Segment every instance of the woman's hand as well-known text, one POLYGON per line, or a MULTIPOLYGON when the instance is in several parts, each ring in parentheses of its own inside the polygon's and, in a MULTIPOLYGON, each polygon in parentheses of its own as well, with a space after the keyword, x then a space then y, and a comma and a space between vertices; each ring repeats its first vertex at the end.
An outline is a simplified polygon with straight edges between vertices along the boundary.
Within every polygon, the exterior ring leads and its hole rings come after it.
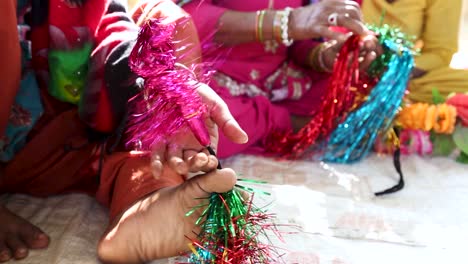
POLYGON ((344 34, 339 32, 334 31, 329 27, 337 26, 347 28, 352 32, 359 35, 365 35, 369 32, 362 21, 362 14, 359 6, 356 2, 348 0, 327 0, 306 6, 294 9, 291 13, 289 21, 289 36, 295 40, 302 40, 323 37, 330 39, 343 39, 344 34))
MULTIPOLYGON (((182 175, 186 175, 190 172, 195 172, 202 171, 207 172, 216 168, 217 164, 217 160, 214 156, 210 156, 206 149, 196 139, 193 133, 179 132, 167 139, 166 143, 155 146, 152 152, 152 165, 153 175, 158 178, 161 173, 164 163, 168 163, 173 170, 182 175)), ((243 131, 230 112, 225 102, 206 84, 200 84, 197 89, 199 95, 206 106, 207 110, 205 117, 205 125, 210 136, 211 146, 216 151, 218 140, 218 128, 221 133, 234 143, 242 144, 248 142, 248 135, 243 131)))
MULTIPOLYGON (((382 48, 379 43, 377 38, 373 35, 368 35, 362 38, 362 45, 360 51, 360 70, 364 71, 368 69, 373 60, 382 54, 382 48)), ((331 40, 323 44, 324 46, 322 52, 317 53, 317 56, 323 56, 319 59, 323 62, 324 69, 322 70, 328 71, 332 71, 337 56, 346 40, 351 34, 347 34, 345 39, 341 38, 338 40, 331 40)))

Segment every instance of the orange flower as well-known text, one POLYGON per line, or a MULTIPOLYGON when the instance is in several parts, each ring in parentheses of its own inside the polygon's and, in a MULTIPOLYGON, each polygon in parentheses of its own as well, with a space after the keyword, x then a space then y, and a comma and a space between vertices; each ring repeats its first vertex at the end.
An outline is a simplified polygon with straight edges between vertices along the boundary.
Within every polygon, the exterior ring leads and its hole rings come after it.
POLYGON ((422 103, 417 103, 415 104, 409 105, 403 108, 399 114, 397 118, 397 121, 403 128, 408 129, 415 129, 413 130, 423 129, 425 122, 425 118, 427 110, 429 106, 428 104, 422 103))
POLYGON ((437 120, 437 107, 434 105, 430 105, 432 106, 429 106, 426 112, 424 117, 421 117, 425 120, 424 125, 422 129, 425 131, 429 131, 433 128, 434 124, 437 120))
POLYGON ((441 105, 437 105, 437 119, 435 123, 434 124, 433 128, 436 133, 446 134, 450 134, 453 133, 455 127, 456 117, 457 112, 455 107, 450 105, 444 104, 439 104, 441 105))
POLYGON ((437 133, 441 133, 448 134, 452 133, 455 127, 457 109, 450 105, 445 104, 433 105, 429 105, 425 103, 416 103, 404 107, 398 115, 396 120, 399 125, 406 129, 429 131, 433 129, 437 133))

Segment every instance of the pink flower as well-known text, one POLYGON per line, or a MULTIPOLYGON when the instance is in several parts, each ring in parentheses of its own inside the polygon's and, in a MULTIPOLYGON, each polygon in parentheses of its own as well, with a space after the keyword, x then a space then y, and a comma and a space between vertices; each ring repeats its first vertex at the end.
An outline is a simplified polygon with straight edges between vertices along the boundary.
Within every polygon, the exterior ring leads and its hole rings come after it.
POLYGON ((401 153, 406 155, 415 154, 424 155, 428 155, 432 154, 433 146, 431 141, 429 132, 424 131, 420 130, 403 130, 400 135, 400 145, 401 153))
POLYGON ((457 117, 460 118, 461 122, 463 126, 468 126, 468 94, 457 94, 447 99, 446 103, 452 105, 456 108, 457 112, 457 117))

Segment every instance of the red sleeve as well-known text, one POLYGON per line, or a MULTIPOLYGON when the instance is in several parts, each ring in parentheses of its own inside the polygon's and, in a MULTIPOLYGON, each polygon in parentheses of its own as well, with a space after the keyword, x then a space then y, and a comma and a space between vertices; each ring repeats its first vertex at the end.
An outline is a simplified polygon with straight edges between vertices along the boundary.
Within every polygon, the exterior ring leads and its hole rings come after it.
POLYGON ((132 49, 138 34, 138 28, 134 23, 127 13, 125 7, 117 0, 111 0, 96 30, 95 37, 96 46, 91 55, 89 79, 79 110, 81 119, 89 126, 95 130, 105 133, 110 133, 115 131, 122 121, 125 113, 128 99, 133 95, 137 88, 136 81, 137 77, 131 71, 128 65, 128 57, 132 49))

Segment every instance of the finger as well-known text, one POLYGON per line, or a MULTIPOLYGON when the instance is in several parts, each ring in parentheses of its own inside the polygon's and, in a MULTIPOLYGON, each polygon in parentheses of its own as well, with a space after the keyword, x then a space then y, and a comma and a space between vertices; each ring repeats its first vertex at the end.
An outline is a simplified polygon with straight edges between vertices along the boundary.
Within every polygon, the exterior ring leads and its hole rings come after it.
POLYGON ((201 171, 203 167, 207 165, 209 161, 209 155, 206 154, 201 152, 202 153, 197 153, 194 155, 188 158, 187 161, 189 168, 189 172, 197 172, 201 171))
POLYGON ((167 154, 167 158, 169 165, 169 167, 179 174, 184 175, 188 173, 188 166, 184 160, 183 159, 183 151, 181 147, 177 145, 171 144, 168 148, 167 154))
POLYGON ((317 34, 322 37, 327 39, 341 41, 345 38, 345 34, 331 30, 329 27, 325 26, 319 26, 316 28, 316 32, 311 32, 311 34, 317 34))
POLYGON ((362 15, 361 8, 357 2, 348 0, 347 1, 339 0, 328 0, 322 4, 326 5, 326 9, 331 11, 336 10, 352 10, 354 11, 351 11, 356 13, 356 18, 362 20, 362 15))
POLYGON ((219 162, 216 156, 211 155, 207 157, 209 159, 207 164, 201 168, 201 171, 206 172, 208 172, 217 169, 217 167, 219 162))
POLYGON ((350 33, 343 34, 340 36, 338 40, 333 40, 329 41, 327 47, 328 47, 332 48, 337 54, 341 49, 342 47, 349 37, 353 35, 353 33, 349 32, 350 33))
MULTIPOLYGON (((202 152, 203 154, 202 150, 188 149, 187 149, 183 151, 183 157, 184 161, 188 164, 190 164, 190 160, 199 153, 202 152)), ((209 155, 208 153, 207 156, 209 155)))
POLYGON ((380 56, 383 52, 382 46, 380 44, 377 38, 373 35, 366 35, 362 40, 363 45, 361 50, 364 51, 369 52, 373 51, 376 52, 377 56, 380 56))
POLYGON ((197 155, 192 157, 189 162, 190 173, 201 172, 209 172, 214 170, 217 169, 218 164, 218 160, 215 156, 211 155, 207 155, 204 153, 197 153, 197 155))
POLYGON ((343 15, 339 15, 337 19, 337 24, 342 27, 349 29, 352 32, 358 35, 362 35, 363 36, 368 34, 368 30, 362 22, 358 20, 354 19, 353 19, 349 16, 343 15))
POLYGON ((339 9, 338 8, 339 12, 338 13, 355 20, 360 21, 362 22, 363 18, 361 11, 358 7, 353 6, 349 5, 347 5, 343 7, 339 9))
POLYGON ((21 259, 25 258, 28 254, 28 249, 25 243, 19 239, 17 235, 12 235, 7 237, 6 242, 7 246, 9 247, 14 258, 18 260, 21 259))
POLYGON ((349 0, 345 1, 346 6, 352 7, 353 8, 359 11, 359 13, 363 13, 361 11, 361 7, 356 1, 352 0, 349 0))
MULTIPOLYGON (((215 152, 215 154, 217 150, 217 146, 219 142, 219 129, 215 122, 210 118, 206 118, 205 121, 206 126, 207 126, 210 137, 210 146, 215 152)), ((207 148, 204 148, 205 152, 209 154, 207 148)))
POLYGON ((4 243, 0 240, 0 262, 5 262, 10 260, 12 256, 11 252, 4 243))
POLYGON ((167 149, 166 145, 159 145, 155 147, 154 147, 152 151, 151 158, 151 170, 153 174, 153 177, 158 178, 161 176, 163 169, 163 164, 167 149))
POLYGON ((372 52, 366 54, 363 58, 362 62, 360 64, 360 70, 364 71, 368 69, 371 64, 375 59, 377 57, 375 52, 372 51, 372 52))
POLYGON ((227 106, 224 102, 220 103, 220 101, 214 108, 212 112, 211 116, 213 120, 218 126, 224 135, 230 140, 236 143, 243 144, 248 141, 248 137, 246 133, 240 126, 231 114, 227 106))
POLYGON ((248 137, 244 130, 242 129, 232 115, 227 105, 210 87, 204 85, 199 88, 208 98, 210 102, 211 108, 209 112, 209 116, 219 128, 226 137, 230 140, 236 143, 242 144, 248 142, 248 137))
POLYGON ((189 180, 193 183, 197 184, 199 188, 203 191, 207 193, 223 193, 233 189, 233 188, 236 183, 237 179, 235 174, 232 169, 223 169, 221 170, 215 170, 211 172, 194 177, 189 180))

